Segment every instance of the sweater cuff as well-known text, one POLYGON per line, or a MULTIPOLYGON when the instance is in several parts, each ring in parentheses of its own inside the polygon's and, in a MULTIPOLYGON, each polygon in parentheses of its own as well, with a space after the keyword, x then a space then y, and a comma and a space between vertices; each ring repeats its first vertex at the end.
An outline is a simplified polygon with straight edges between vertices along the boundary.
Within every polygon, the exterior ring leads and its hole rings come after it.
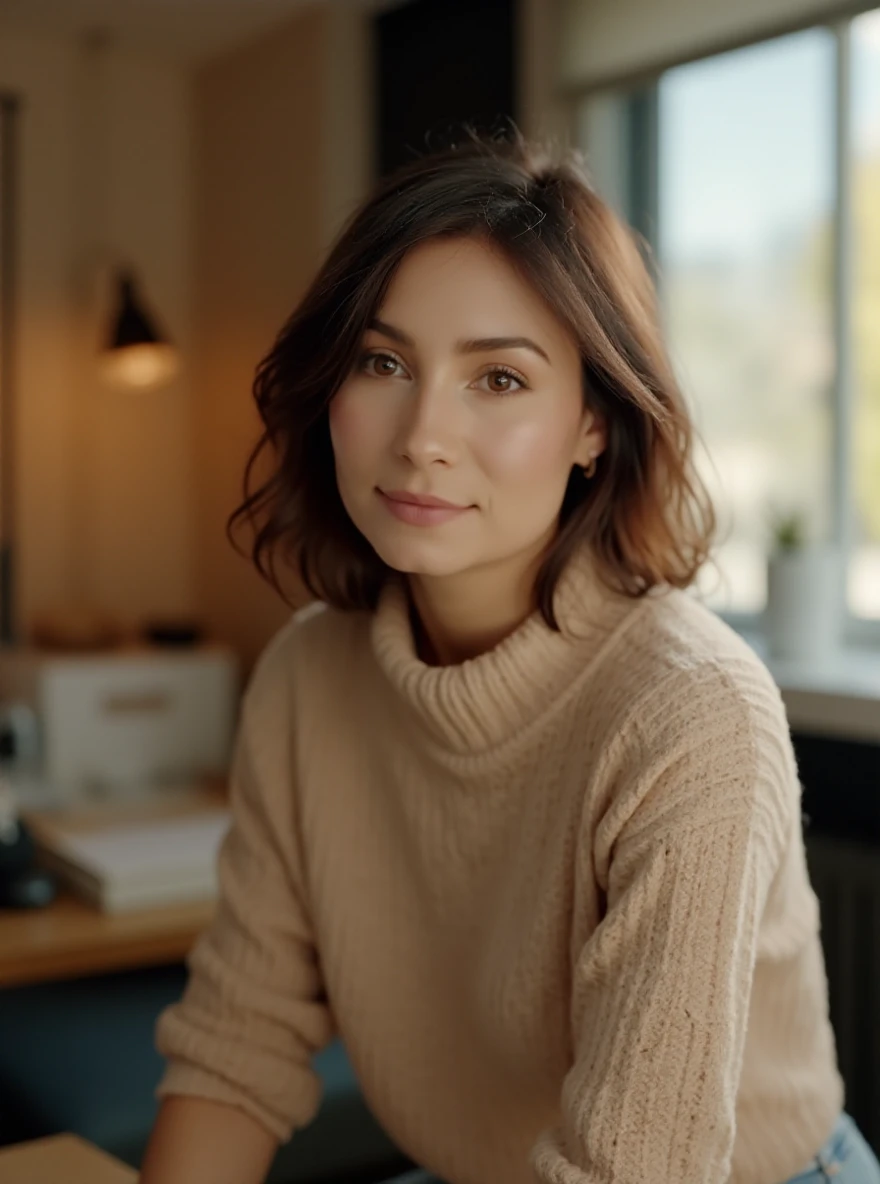
POLYGON ((155 1091, 155 1096, 160 1100, 170 1096, 188 1096, 223 1103, 240 1109, 258 1122, 275 1138, 281 1143, 288 1142, 293 1132, 293 1127, 221 1076, 185 1061, 171 1060, 167 1065, 164 1073, 155 1091))

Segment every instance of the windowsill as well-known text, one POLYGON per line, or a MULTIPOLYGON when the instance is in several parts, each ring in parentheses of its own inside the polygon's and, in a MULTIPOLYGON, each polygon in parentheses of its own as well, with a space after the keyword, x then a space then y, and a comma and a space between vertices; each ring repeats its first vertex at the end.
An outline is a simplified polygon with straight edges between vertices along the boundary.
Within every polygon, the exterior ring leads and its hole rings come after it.
POLYGON ((797 661, 768 658, 765 639, 758 633, 742 630, 741 634, 767 665, 781 691, 792 730, 880 744, 880 651, 844 647, 832 657, 818 661, 797 661))

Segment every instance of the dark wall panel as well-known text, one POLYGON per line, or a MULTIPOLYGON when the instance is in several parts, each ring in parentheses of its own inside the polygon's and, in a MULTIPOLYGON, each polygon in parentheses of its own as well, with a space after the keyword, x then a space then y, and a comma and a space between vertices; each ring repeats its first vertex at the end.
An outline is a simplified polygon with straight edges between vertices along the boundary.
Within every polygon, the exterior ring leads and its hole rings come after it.
POLYGON ((379 173, 384 174, 432 146, 448 142, 450 131, 469 121, 485 132, 503 126, 503 120, 516 119, 515 0, 413 0, 376 17, 374 27, 378 132, 377 143, 379 173))
POLYGON ((794 732, 793 739, 801 780, 804 787, 803 808, 810 820, 808 831, 876 843, 880 840, 880 744, 827 737, 794 732))

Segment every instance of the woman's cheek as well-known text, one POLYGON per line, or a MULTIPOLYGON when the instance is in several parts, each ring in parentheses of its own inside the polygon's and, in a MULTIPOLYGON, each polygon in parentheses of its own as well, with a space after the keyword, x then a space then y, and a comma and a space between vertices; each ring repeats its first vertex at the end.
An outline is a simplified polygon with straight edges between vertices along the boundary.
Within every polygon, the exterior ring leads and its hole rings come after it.
POLYGON ((549 473, 555 473, 563 463, 563 442, 557 425, 542 421, 528 420, 506 425, 500 429, 483 433, 480 444, 480 451, 483 458, 482 468, 498 477, 524 483, 542 479, 549 473))
POLYGON ((375 443, 386 442, 395 435, 401 405, 399 389, 370 379, 363 379, 342 387, 330 405, 329 412, 331 433, 337 432, 359 446, 362 440, 370 440, 375 443))
POLYGON ((368 438, 371 427, 375 426, 367 412, 367 402, 360 391, 355 387, 343 388, 337 394, 330 405, 328 414, 331 439, 337 463, 355 462, 363 457, 369 442, 368 438))
POLYGON ((331 437, 334 447, 344 444, 346 437, 351 434, 352 402, 344 385, 337 393, 331 402, 328 411, 328 418, 331 437))

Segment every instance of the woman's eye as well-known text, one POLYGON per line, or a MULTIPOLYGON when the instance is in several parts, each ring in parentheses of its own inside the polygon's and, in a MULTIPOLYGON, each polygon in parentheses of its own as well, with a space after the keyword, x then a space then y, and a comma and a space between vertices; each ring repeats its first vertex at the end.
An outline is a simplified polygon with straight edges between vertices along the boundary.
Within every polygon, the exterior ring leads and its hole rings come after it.
MULTIPOLYGON (((372 377, 397 377, 400 372, 404 372, 403 364, 394 356, 383 352, 363 353, 360 362, 360 371, 372 377)), ((488 384, 486 388, 490 393, 501 395, 513 393, 528 386, 525 379, 513 371, 503 367, 497 367, 483 375, 479 382, 488 384)))
POLYGON ((527 384, 525 380, 512 371, 503 368, 499 368, 486 373, 481 380, 487 381, 489 393, 500 394, 509 394, 525 388, 527 384))
POLYGON ((382 353, 363 354, 361 361, 361 369, 373 377, 393 377, 400 366, 399 362, 393 356, 382 353))

